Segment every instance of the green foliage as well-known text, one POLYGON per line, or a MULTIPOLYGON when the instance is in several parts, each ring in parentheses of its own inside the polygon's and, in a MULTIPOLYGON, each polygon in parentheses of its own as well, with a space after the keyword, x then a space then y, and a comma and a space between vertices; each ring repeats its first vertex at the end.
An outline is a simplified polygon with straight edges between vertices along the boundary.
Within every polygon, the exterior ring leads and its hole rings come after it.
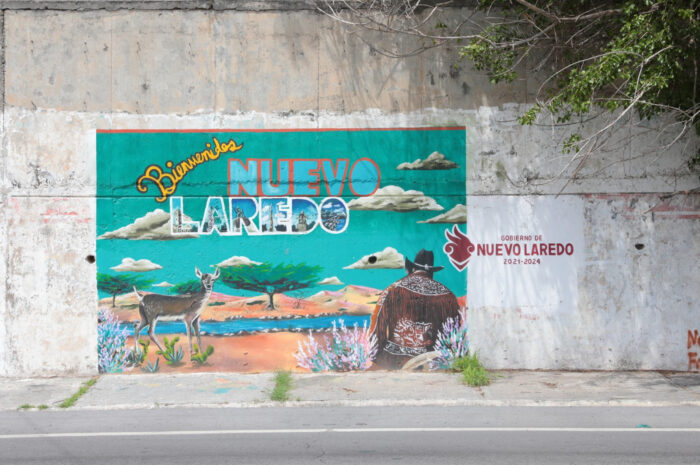
POLYGON ((233 267, 221 268, 220 281, 233 289, 241 289, 268 294, 270 301, 268 308, 274 308, 272 294, 307 288, 313 286, 319 279, 319 274, 323 268, 303 264, 283 264, 273 265, 269 263, 264 263, 259 265, 241 265, 233 267))
POLYGON ((487 370, 483 367, 476 354, 468 354, 454 360, 452 366, 453 370, 462 372, 463 381, 470 386, 475 387, 482 386, 490 384, 491 379, 487 370))
POLYGON ((192 294, 197 292, 201 290, 202 286, 201 281, 197 279, 198 280, 191 280, 179 283, 169 288, 168 292, 175 295, 188 294, 192 294))
POLYGON ((149 351, 150 345, 150 340, 139 340, 138 343, 141 347, 134 350, 130 353, 129 360, 129 364, 134 366, 141 365, 146 359, 149 351))
POLYGON ((175 344, 181 339, 177 336, 170 340, 165 336, 163 339, 166 349, 165 351, 158 350, 157 354, 162 355, 168 365, 176 365, 180 364, 184 356, 184 353, 182 347, 175 348, 175 344))
POLYGON ((141 368, 143 372, 151 373, 155 373, 159 371, 159 360, 161 360, 157 358, 154 363, 148 362, 146 366, 141 368))
MULTIPOLYGON (((610 0, 602 1, 580 0, 532 0, 525 2, 514 0, 480 0, 479 9, 498 12, 506 17, 494 24, 484 26, 460 48, 460 56, 471 60, 477 70, 485 70, 493 83, 514 81, 521 72, 552 70, 537 95, 537 103, 517 119, 522 125, 531 125, 542 111, 550 112, 558 124, 565 124, 590 113, 596 109, 608 112, 635 110, 641 118, 649 118, 663 112, 674 116, 678 122, 675 137, 695 128, 700 136, 700 103, 698 97, 700 50, 697 43, 700 38, 700 17, 697 0, 610 0)), ((585 139, 579 134, 573 134, 562 145, 563 153, 578 152, 594 139, 585 139)), ((700 148, 689 154, 688 166, 692 170, 700 169, 700 148)))
POLYGON ((270 395, 271 400, 276 401, 283 402, 289 399, 289 392, 291 389, 292 380, 291 379, 291 373, 288 371, 278 371, 275 375, 275 385, 270 395))
POLYGON ((37 406, 37 409, 40 410, 45 410, 49 408, 49 406, 45 404, 41 404, 37 406))
POLYGON ((68 408, 73 406, 77 401, 81 397, 97 382, 97 378, 93 378, 82 384, 78 391, 68 398, 59 404, 59 408, 68 408))
POLYGON ((191 355, 191 360, 196 363, 200 365, 204 364, 207 360, 214 352, 214 347, 210 345, 207 348, 204 352, 200 352, 200 349, 196 343, 194 346, 194 354, 191 355))
POLYGON ((471 60, 477 70, 487 70, 491 82, 495 84, 501 81, 511 82, 518 76, 513 68, 517 55, 515 48, 504 49, 495 45, 505 41, 517 39, 515 30, 503 25, 496 25, 485 28, 481 35, 482 37, 474 39, 468 44, 462 47, 459 53, 461 57, 465 57, 471 60))
POLYGON ((35 407, 31 404, 25 403, 26 404, 22 404, 18 409, 25 410, 31 409, 35 407))
POLYGON ((97 273, 97 286, 100 291, 110 294, 113 298, 113 307, 114 305, 116 296, 122 294, 133 291, 133 287, 141 289, 149 287, 155 280, 143 278, 135 274, 124 273, 117 275, 111 275, 103 273, 97 273))

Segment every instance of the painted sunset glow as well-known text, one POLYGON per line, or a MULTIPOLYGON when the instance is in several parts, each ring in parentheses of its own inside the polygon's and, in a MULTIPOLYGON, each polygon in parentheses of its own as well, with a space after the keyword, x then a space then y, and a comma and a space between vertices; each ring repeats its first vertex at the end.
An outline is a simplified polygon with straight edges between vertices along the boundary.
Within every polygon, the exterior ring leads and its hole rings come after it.
MULTIPOLYGON (((435 266, 445 267, 434 277, 465 304, 467 275, 454 269, 443 251, 444 231, 452 216, 440 222, 428 221, 465 204, 465 128, 423 128, 419 130, 343 130, 284 132, 171 132, 155 133, 101 132, 97 134, 98 188, 98 289, 101 308, 110 308, 129 335, 128 346, 135 347, 131 327, 150 311, 128 284, 132 280, 141 294, 161 294, 174 315, 154 316, 157 342, 177 336, 186 356, 178 363, 160 363, 160 371, 267 371, 281 368, 302 369, 294 356, 301 342, 308 343, 308 329, 317 339, 342 319, 347 326, 369 324, 383 290, 407 274, 402 264, 405 257, 411 261, 422 248, 434 252, 435 266), (200 152, 211 141, 235 141, 235 154, 221 151, 219 158, 196 164, 177 180, 177 190, 161 200, 168 190, 166 181, 159 185, 140 178, 148 165, 164 166, 200 152), (177 316, 178 296, 194 294, 203 289, 194 268, 206 273, 222 270, 193 319, 201 324, 201 345, 192 327, 192 342, 201 352, 211 344, 214 352, 202 363, 190 362, 184 319, 177 316), (427 158, 438 151, 451 167, 396 170, 397 165, 427 158), (370 262, 384 263, 380 252, 390 249, 395 255, 391 267, 370 266, 370 262), (125 153, 142 153, 143 157, 127 157, 125 153), (137 192, 136 179, 146 191, 137 192), (353 265, 364 259, 368 266, 353 265)), ((153 343, 140 368, 158 359, 153 343)), ((123 372, 142 372, 136 367, 125 367, 123 372)), ((150 340, 143 330, 141 340, 150 340)))

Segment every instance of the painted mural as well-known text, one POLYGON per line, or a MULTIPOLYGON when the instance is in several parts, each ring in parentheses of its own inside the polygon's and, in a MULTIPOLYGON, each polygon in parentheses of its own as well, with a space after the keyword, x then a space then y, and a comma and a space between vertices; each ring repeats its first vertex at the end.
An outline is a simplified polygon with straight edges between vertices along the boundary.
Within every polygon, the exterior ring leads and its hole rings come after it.
POLYGON ((305 371, 396 369, 413 366, 445 369, 453 358, 466 354, 466 271, 449 240, 466 228, 465 127, 381 129, 186 131, 97 131, 97 282, 99 298, 98 347, 100 371, 123 373, 221 371, 255 372, 285 369, 305 371))

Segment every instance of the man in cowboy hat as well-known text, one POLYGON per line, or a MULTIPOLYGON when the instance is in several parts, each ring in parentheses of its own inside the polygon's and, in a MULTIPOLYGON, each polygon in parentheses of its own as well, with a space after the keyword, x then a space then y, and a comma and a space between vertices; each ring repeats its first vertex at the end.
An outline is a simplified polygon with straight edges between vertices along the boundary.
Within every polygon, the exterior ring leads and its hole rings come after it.
POLYGON ((413 262, 405 258, 406 276, 388 287, 379 298, 371 319, 370 329, 377 337, 378 353, 374 363, 381 368, 399 368, 407 361, 413 357, 432 350, 439 330, 447 319, 459 316, 459 305, 455 296, 448 288, 433 279, 433 273, 442 270, 443 266, 433 267, 434 259, 433 252, 421 249, 413 262))

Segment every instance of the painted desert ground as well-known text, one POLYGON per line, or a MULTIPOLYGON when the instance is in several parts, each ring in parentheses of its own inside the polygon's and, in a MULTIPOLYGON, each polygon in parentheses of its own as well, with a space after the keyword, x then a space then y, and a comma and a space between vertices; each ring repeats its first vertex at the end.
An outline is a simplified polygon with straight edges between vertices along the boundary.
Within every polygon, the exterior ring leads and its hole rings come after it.
MULTIPOLYGON (((214 347, 214 352, 204 365, 190 362, 187 340, 183 325, 182 334, 155 335, 162 342, 164 337, 171 339, 176 336, 180 337, 177 346, 182 348, 185 354, 181 363, 174 365, 167 365, 163 358, 156 354, 157 347, 151 343, 145 366, 159 359, 159 372, 264 372, 282 369, 306 371, 298 367, 293 355, 297 350, 299 343, 309 339, 309 330, 269 332, 262 331, 250 334, 228 335, 202 335, 203 350, 210 345, 214 347)), ((323 291, 306 298, 278 294, 274 296, 275 310, 267 309, 269 300, 266 295, 248 297, 234 296, 213 292, 201 317, 202 323, 220 323, 243 319, 282 320, 292 323, 301 318, 316 318, 326 316, 358 316, 371 314, 381 291, 373 288, 349 285, 337 291, 323 291)), ((121 322, 132 324, 139 320, 138 300, 134 292, 116 297, 116 307, 111 308, 112 298, 100 299, 100 307, 111 309, 121 322)), ((321 340, 326 332, 314 332, 312 337, 321 340)), ((140 335, 141 340, 149 340, 145 328, 140 335)), ((126 371, 126 373, 142 373, 139 367, 126 371)), ((127 343, 133 348, 134 342, 131 336, 127 343)))
MULTIPOLYGON (((142 373, 149 362, 153 364, 159 359, 158 372, 162 373, 179 372, 183 373, 196 372, 266 372, 278 370, 308 371, 299 367, 293 355, 298 350, 298 344, 309 340, 309 331, 300 329, 285 331, 265 330, 228 335, 217 335, 207 334, 203 327, 202 344, 204 351, 210 344, 215 351, 204 364, 200 364, 190 361, 188 344, 183 325, 179 334, 155 334, 159 341, 179 336, 179 340, 176 346, 182 348, 184 355, 181 363, 170 365, 160 356, 156 354, 157 347, 151 343, 146 361, 139 367, 127 369, 124 373, 142 373)), ((237 321, 276 320, 293 325, 301 319, 328 317, 358 317, 371 315, 381 290, 366 287, 349 285, 337 291, 323 291, 306 298, 301 298, 280 294, 274 295, 275 310, 267 309, 268 297, 264 295, 250 297, 234 296, 213 292, 201 317, 202 324, 221 325, 237 321)), ((131 325, 139 320, 138 300, 134 292, 116 297, 116 307, 112 308, 112 297, 100 300, 100 308, 110 308, 122 323, 131 325)), ((311 337, 320 342, 329 334, 323 330, 313 332, 311 337)), ((141 341, 149 340, 145 328, 140 336, 141 341)), ((466 306, 466 297, 459 297, 460 305, 466 306)), ((134 347, 133 337, 128 337, 127 345, 134 347)))

